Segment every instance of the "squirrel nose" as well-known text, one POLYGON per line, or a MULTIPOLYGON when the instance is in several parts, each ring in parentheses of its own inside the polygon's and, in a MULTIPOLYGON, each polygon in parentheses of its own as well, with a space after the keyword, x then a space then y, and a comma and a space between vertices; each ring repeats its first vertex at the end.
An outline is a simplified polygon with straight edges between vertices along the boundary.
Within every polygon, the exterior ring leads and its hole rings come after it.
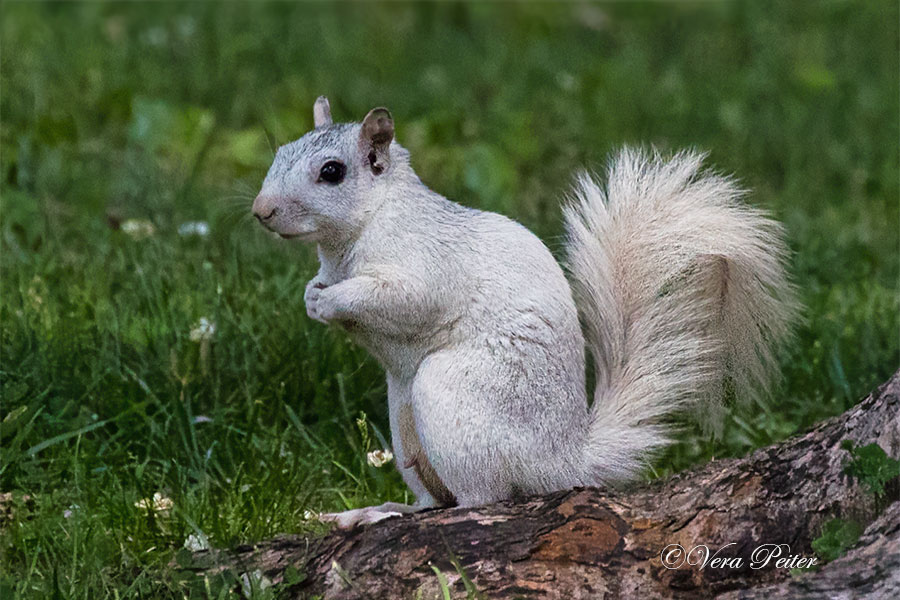
POLYGON ((262 222, 270 220, 276 213, 277 209, 278 208, 272 208, 270 212, 266 215, 264 215, 257 213, 255 216, 262 222))
POLYGON ((254 201, 252 209, 253 214, 261 223, 269 220, 277 213, 277 207, 271 206, 271 200, 260 195, 259 194, 254 201))

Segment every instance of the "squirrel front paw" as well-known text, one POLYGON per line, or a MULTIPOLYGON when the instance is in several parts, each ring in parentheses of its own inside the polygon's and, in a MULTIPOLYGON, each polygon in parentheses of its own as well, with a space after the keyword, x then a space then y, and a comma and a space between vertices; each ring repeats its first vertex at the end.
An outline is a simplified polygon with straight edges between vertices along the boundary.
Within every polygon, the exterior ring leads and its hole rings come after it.
POLYGON ((326 284, 317 278, 313 278, 307 285, 305 290, 304 299, 307 313, 309 317, 317 321, 327 324, 329 319, 323 313, 324 303, 320 301, 322 291, 327 288, 326 284))

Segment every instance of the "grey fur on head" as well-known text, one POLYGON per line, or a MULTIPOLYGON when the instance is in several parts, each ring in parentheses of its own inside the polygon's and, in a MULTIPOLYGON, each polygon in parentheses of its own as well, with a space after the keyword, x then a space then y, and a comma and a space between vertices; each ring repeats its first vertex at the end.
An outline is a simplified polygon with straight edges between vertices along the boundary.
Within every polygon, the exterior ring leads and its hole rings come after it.
POLYGON ((394 127, 390 112, 384 108, 371 109, 362 123, 337 123, 332 121, 328 99, 321 95, 314 104, 313 112, 315 127, 300 138, 280 147, 253 206, 253 213, 266 228, 286 238, 293 238, 333 246, 355 237, 383 200, 385 190, 394 189, 404 181, 416 179, 408 164, 408 152, 394 140, 394 127), (323 176, 323 168, 331 163, 330 172, 342 171, 339 175, 329 179, 323 176))

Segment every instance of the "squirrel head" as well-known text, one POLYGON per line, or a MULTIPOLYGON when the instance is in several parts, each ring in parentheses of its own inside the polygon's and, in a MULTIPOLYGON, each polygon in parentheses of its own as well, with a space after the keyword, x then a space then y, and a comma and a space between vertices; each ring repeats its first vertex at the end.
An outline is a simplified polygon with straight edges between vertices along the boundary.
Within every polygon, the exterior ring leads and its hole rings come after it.
POLYGON ((343 241, 354 236, 365 224, 368 215, 375 211, 386 194, 386 188, 397 169, 408 164, 408 153, 394 142, 394 122, 387 108, 372 108, 361 123, 333 123, 328 99, 323 96, 317 99, 313 108, 315 128, 299 139, 279 148, 252 207, 253 213, 263 226, 285 238, 296 238, 307 242, 343 241))

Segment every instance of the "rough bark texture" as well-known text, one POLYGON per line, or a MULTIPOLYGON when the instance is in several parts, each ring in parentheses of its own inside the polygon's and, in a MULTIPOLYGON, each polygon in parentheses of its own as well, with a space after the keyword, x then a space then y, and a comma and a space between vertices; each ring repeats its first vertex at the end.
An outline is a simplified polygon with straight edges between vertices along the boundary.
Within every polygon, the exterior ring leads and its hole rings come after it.
POLYGON ((844 556, 826 565, 821 571, 794 577, 779 583, 723 594, 718 598, 733 600, 747 600, 756 599, 775 600, 784 598, 801 599, 815 599, 828 598, 834 600, 842 600, 854 598, 867 599, 900 599, 900 502, 894 501, 878 519, 869 526, 857 545, 844 556))
POLYGON ((886 495, 878 499, 844 471, 849 454, 840 444, 848 439, 860 446, 875 442, 893 458, 900 457, 900 372, 853 409, 779 445, 764 448, 743 459, 716 460, 700 468, 621 493, 579 488, 514 503, 503 503, 472 509, 433 510, 346 531, 334 531, 321 539, 285 536, 225 552, 202 552, 194 555, 193 572, 207 577, 225 568, 244 573, 258 571, 292 599, 316 595, 339 599, 441 597, 435 567, 443 573, 455 597, 466 597, 466 574, 482 597, 493 598, 788 598, 900 598, 900 485, 896 479, 889 483, 886 495), (788 544, 790 555, 815 556, 810 544, 819 535, 824 522, 835 517, 870 525, 857 545, 843 557, 814 571, 792 576, 788 568, 776 568, 773 561, 761 568, 751 568, 751 556, 760 544, 788 544), (742 566, 665 568, 660 552, 672 543, 689 550, 702 543, 723 558, 742 557, 742 566), (282 583, 287 566, 296 567, 306 578, 293 586, 282 583))

